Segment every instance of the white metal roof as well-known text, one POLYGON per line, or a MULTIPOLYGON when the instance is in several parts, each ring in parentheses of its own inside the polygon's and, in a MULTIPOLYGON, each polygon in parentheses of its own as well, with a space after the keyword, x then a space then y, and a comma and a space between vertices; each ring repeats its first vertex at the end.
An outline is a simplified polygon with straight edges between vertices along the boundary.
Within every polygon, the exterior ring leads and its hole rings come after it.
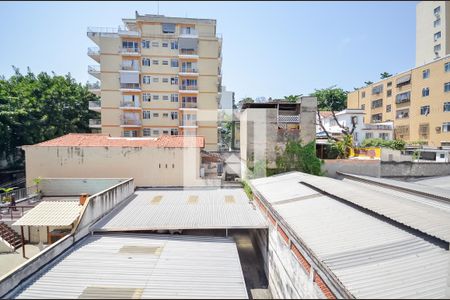
POLYGON ((133 230, 188 229, 217 229, 246 228, 267 228, 267 222, 256 208, 250 203, 242 188, 234 189, 200 189, 178 190, 139 190, 135 192, 137 197, 130 200, 110 213, 92 227, 95 231, 133 230))
POLYGON ((181 236, 143 234, 109 234, 107 235, 94 235, 86 238, 68 252, 46 267, 42 274, 34 278, 12 297, 17 298, 111 298, 177 298, 181 299, 194 298, 248 298, 236 245, 231 239, 215 237, 181 236))
POLYGON ((78 201, 44 201, 40 203, 32 209, 26 212, 26 214, 14 223, 11 225, 16 226, 70 226, 78 218, 82 208, 78 201))
MULTIPOLYGON (((429 186, 436 188, 444 189, 446 190, 450 190, 450 176, 439 176, 441 177, 436 177, 424 179, 415 182, 418 184, 429 186)), ((449 192, 449 196, 450 198, 450 194, 449 192)))
MULTIPOLYGON (((277 176, 252 180, 251 183, 264 198, 297 235, 315 254, 321 262, 331 270, 352 295, 358 298, 444 298, 445 296, 449 252, 439 245, 433 243, 351 206, 322 194, 298 182, 305 180, 303 174, 296 172, 277 176)), ((331 188, 340 189, 341 181, 333 180, 329 182, 331 188)))

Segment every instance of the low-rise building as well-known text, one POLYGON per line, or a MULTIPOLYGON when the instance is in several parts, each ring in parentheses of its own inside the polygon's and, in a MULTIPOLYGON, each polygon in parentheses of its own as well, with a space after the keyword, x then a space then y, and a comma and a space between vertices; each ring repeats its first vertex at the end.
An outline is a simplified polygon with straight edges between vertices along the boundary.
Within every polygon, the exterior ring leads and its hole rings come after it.
POLYGON ((327 111, 323 112, 320 112, 320 120, 318 115, 317 120, 316 133, 317 137, 326 137, 325 131, 327 131, 331 136, 336 137, 341 137, 343 131, 342 127, 347 128, 350 132, 353 127, 353 123, 355 124, 355 128, 352 135, 355 144, 358 145, 365 139, 362 133, 365 112, 360 109, 346 109, 335 113, 336 120, 332 113, 327 111))

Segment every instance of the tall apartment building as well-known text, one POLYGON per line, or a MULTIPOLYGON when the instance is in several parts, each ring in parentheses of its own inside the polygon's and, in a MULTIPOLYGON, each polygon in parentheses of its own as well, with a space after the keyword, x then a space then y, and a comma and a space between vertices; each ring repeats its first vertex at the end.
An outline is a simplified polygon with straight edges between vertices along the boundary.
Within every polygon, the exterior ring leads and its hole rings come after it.
POLYGON ((416 66, 422 65, 450 54, 450 2, 446 1, 420 1, 416 7, 416 66))
POLYGON ((218 150, 217 114, 221 85, 221 57, 222 39, 216 35, 216 20, 168 17, 160 15, 140 15, 136 12, 135 19, 123 19, 124 26, 117 28, 89 28, 87 34, 98 46, 98 48, 88 48, 88 55, 100 65, 88 67, 89 73, 101 81, 91 85, 91 91, 99 95, 102 101, 89 103, 90 109, 100 112, 101 118, 90 121, 90 126, 94 130, 114 136, 136 137, 143 136, 178 135, 195 135, 205 137, 205 150, 218 150))
POLYGON ((450 54, 432 62, 398 74, 349 93, 347 107, 351 109, 362 108, 365 112, 365 123, 377 123, 389 121, 394 121, 394 136, 408 142, 419 141, 425 141, 432 147, 450 146, 450 54))

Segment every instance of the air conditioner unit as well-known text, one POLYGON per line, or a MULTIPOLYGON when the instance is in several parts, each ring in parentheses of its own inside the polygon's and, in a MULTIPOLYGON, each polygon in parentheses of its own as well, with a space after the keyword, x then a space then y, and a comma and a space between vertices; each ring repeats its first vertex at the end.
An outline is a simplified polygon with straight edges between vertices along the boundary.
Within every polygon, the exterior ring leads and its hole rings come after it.
POLYGON ((438 126, 436 127, 435 128, 436 132, 439 133, 441 132, 441 128, 442 127, 438 126))

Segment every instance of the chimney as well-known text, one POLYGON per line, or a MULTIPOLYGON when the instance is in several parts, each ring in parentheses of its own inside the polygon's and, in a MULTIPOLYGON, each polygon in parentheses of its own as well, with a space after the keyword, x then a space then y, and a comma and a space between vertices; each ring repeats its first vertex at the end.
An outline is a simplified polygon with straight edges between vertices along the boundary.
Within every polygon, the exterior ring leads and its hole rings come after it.
POLYGON ((82 193, 80 196, 79 204, 83 206, 87 200, 87 199, 89 195, 86 193, 82 193))

